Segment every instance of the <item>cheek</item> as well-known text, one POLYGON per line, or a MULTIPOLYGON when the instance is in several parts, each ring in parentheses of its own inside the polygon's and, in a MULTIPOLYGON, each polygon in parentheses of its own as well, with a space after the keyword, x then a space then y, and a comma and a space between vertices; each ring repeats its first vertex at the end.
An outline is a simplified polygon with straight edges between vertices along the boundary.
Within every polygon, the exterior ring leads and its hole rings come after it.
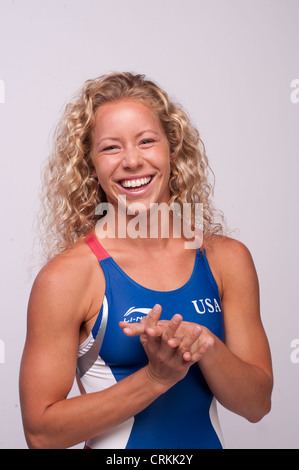
POLYGON ((96 164, 95 163, 93 171, 93 175, 97 178, 99 184, 104 191, 105 191, 106 184, 108 176, 107 175, 107 168, 104 166, 96 164))
POLYGON ((158 168, 159 168, 164 171, 163 172, 167 171, 170 167, 171 161, 171 157, 170 153, 167 148, 163 148, 158 151, 153 151, 153 152, 150 156, 150 160, 152 164, 158 168))
POLYGON ((113 176, 115 173, 117 162, 115 161, 111 161, 110 158, 102 159, 101 163, 96 165, 96 169, 98 182, 100 186, 106 195, 107 196, 108 196, 114 193, 115 188, 115 184, 113 181, 113 176))
POLYGON ((94 168, 99 180, 107 180, 112 173, 113 171, 113 162, 109 159, 111 158, 99 158, 94 160, 94 168))
POLYGON ((168 157, 165 157, 163 165, 161 165, 161 169, 163 170, 163 173, 169 177, 170 176, 171 168, 171 159, 169 155, 166 156, 168 157))
POLYGON ((108 173, 104 170, 106 169, 101 169, 97 171, 97 175, 99 184, 106 193, 106 188, 108 188, 109 178, 108 173))

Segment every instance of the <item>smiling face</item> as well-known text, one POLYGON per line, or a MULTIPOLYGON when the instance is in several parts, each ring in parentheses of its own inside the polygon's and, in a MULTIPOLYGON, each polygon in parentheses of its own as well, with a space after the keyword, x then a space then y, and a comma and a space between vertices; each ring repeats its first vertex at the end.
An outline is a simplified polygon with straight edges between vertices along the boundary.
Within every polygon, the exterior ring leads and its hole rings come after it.
POLYGON ((149 108, 139 101, 128 99, 105 103, 96 110, 92 151, 91 154, 94 171, 107 198, 107 202, 112 203, 116 208, 118 200, 118 196, 125 195, 128 203, 141 202, 148 208, 150 203, 169 202, 170 194, 168 185, 170 173, 170 154, 168 141, 157 117, 149 108))

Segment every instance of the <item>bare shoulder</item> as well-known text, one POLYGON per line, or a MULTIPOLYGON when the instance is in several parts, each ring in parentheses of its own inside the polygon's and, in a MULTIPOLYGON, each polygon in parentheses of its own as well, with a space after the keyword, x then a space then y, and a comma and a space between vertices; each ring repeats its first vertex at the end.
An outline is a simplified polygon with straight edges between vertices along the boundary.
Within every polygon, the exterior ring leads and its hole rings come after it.
POLYGON ((245 261, 251 259, 251 255, 249 250, 244 243, 238 240, 229 237, 217 235, 214 235, 205 240, 204 247, 207 253, 211 256, 216 256, 219 260, 234 262, 238 262, 238 260, 242 259, 245 261))
POLYGON ((61 316, 61 312, 66 312, 71 311, 77 314, 79 322, 84 320, 84 318, 92 307, 96 287, 98 292, 102 284, 104 290, 104 278, 102 272, 99 268, 98 262, 89 248, 83 240, 79 240, 74 246, 55 257, 44 266, 38 274, 33 284, 29 302, 29 312, 36 310, 41 310, 41 306, 46 305, 48 310, 61 316))
POLYGON ((78 242, 71 248, 57 255, 46 264, 37 275, 33 287, 64 290, 67 294, 68 289, 78 288, 86 282, 87 284, 89 275, 92 269, 92 255, 89 251, 88 247, 83 245, 83 243, 78 242))
POLYGON ((246 245, 238 240, 224 236, 214 235, 205 240, 204 246, 210 266, 220 290, 222 294, 225 286, 226 285, 230 284, 235 280, 241 282, 243 279, 247 281, 251 278, 251 282, 257 282, 257 276, 253 260, 250 252, 246 245))

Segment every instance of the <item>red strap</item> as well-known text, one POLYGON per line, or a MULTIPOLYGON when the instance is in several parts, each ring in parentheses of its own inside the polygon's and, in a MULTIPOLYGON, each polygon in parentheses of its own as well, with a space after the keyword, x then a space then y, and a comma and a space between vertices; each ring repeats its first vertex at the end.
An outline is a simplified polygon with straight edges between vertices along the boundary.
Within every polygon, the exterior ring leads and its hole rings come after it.
POLYGON ((84 237, 85 242, 86 242, 96 256, 99 261, 104 259, 110 257, 110 256, 102 246, 95 235, 91 232, 88 232, 84 237))

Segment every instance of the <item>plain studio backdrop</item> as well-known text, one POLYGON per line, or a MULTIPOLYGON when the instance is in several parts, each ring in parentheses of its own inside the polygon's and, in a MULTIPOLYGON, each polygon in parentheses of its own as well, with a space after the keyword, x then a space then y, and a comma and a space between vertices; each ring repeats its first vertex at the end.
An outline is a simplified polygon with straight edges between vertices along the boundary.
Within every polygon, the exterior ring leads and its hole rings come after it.
MULTIPOLYGON (((38 205, 41 165, 49 153, 52 133, 64 105, 85 81, 110 71, 131 71, 146 74, 184 106, 199 130, 216 177, 215 198, 217 207, 224 211, 229 227, 236 230, 235 236, 247 245, 253 255, 260 281, 262 318, 271 347, 275 380, 272 410, 260 423, 252 424, 218 406, 226 448, 298 448, 299 392, 298 249, 298 233, 299 65, 299 0, 0 0, 0 161, 1 235, 0 410, 0 448, 26 448, 21 419, 18 386, 19 367, 26 333, 26 313, 28 298, 36 271, 30 269, 36 261, 32 256, 35 237, 33 226, 38 205)), ((75 384, 71 394, 78 394, 75 384)))

